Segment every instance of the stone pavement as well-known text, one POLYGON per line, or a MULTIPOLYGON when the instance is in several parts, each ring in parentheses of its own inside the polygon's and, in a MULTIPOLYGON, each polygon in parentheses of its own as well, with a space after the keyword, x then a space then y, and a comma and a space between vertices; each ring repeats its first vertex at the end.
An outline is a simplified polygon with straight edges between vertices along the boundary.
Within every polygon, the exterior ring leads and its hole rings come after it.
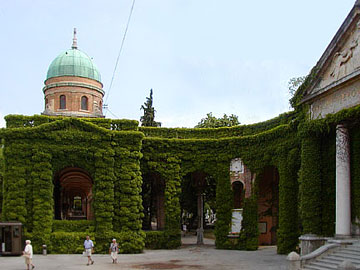
MULTIPOLYGON (((119 254, 118 259, 119 264, 113 264, 109 255, 94 254, 94 265, 86 266, 87 258, 80 255, 35 255, 33 260, 37 270, 43 269, 50 270, 58 269, 71 270, 106 270, 155 269, 174 269, 178 270, 187 269, 216 270, 280 270, 286 270, 287 266, 286 255, 276 255, 276 247, 261 247, 256 251, 217 250, 212 244, 212 240, 205 240, 205 245, 200 247, 192 245, 196 240, 191 237, 185 237, 182 248, 174 250, 146 250, 141 254, 119 254)), ((23 257, 0 257, 0 270, 19 270, 26 269, 23 257)))

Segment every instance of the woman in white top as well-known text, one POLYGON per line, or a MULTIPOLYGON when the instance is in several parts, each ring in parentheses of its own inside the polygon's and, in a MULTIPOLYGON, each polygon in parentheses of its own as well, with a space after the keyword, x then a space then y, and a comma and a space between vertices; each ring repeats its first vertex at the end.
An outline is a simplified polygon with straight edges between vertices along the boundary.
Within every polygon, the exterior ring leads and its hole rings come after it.
POLYGON ((25 241, 26 245, 25 248, 23 252, 24 258, 25 256, 25 263, 27 266, 27 270, 30 270, 30 266, 31 264, 31 269, 34 269, 35 267, 33 263, 32 262, 33 254, 33 250, 30 239, 25 241))

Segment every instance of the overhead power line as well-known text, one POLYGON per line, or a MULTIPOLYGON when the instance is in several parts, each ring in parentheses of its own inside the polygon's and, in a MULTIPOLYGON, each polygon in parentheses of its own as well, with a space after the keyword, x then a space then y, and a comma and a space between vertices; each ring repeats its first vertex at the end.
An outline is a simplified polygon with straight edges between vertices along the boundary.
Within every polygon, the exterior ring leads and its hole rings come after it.
MULTIPOLYGON (((124 44, 127 33, 129 26, 135 3, 135 0, 133 0, 126 26, 125 30, 121 43, 119 51, 115 65, 112 77, 109 88, 106 95, 105 104, 107 104, 107 99, 108 101, 109 96, 113 83, 119 60, 124 44)), ((110 111, 108 108, 107 111, 110 111)), ((106 117, 106 112, 105 115, 106 117)))

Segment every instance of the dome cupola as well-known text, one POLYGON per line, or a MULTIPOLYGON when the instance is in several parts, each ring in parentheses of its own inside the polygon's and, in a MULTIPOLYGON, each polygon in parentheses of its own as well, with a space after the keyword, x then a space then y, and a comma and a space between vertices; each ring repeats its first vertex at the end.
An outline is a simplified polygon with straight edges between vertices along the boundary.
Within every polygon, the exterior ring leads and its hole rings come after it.
POLYGON ((100 72, 89 56, 77 48, 76 28, 75 27, 72 47, 55 58, 49 66, 43 90, 45 97, 45 109, 43 114, 48 115, 55 115, 81 117, 104 117, 102 113, 102 108, 104 92, 102 86, 100 72))

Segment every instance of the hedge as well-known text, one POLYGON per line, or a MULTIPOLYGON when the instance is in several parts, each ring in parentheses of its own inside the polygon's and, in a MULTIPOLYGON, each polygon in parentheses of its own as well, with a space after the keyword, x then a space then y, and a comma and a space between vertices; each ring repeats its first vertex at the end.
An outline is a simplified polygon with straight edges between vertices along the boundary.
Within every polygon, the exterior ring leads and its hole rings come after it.
POLYGON ((53 220, 52 229, 53 232, 61 232, 59 231, 66 232, 86 232, 90 233, 95 231, 95 222, 92 220, 53 220))

